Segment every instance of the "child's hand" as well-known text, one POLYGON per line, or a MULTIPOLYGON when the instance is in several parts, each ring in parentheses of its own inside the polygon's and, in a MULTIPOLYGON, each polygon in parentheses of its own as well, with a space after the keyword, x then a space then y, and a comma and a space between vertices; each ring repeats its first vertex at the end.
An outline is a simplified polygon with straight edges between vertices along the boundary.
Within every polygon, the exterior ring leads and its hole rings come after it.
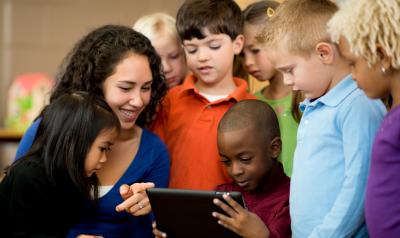
POLYGON ((223 197, 231 207, 226 204, 218 199, 215 199, 212 201, 229 215, 229 217, 219 213, 213 211, 212 215, 218 219, 218 223, 223 226, 231 230, 241 236, 247 238, 260 238, 258 237, 269 238, 269 230, 261 219, 255 214, 245 209, 227 194, 224 194, 223 197))
POLYGON ((156 238, 166 238, 167 236, 167 234, 158 230, 156 226, 156 222, 153 222, 152 225, 152 229, 153 227, 152 231, 156 238))
POLYGON ((154 183, 135 183, 130 186, 126 184, 121 185, 120 190, 121 197, 122 197, 124 201, 115 207, 117 212, 125 211, 135 216, 144 215, 148 214, 151 210, 151 208, 148 197, 145 191, 147 188, 151 188, 155 186, 154 183))

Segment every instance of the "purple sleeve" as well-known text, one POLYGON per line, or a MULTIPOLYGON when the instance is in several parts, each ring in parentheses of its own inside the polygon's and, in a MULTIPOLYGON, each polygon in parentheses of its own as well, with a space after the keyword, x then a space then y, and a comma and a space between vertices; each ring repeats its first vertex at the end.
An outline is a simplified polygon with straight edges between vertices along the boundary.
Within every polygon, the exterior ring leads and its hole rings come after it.
POLYGON ((373 145, 370 172, 367 184, 365 211, 367 226, 371 237, 400 237, 400 178, 400 106, 391 110, 382 123, 377 134, 373 145))

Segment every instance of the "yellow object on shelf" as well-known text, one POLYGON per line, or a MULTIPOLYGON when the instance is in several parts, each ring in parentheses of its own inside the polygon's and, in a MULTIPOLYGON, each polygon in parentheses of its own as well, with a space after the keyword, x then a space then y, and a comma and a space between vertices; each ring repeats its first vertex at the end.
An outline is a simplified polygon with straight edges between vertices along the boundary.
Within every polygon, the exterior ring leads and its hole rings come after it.
POLYGON ((19 142, 23 135, 23 132, 9 129, 0 129, 0 142, 19 142))

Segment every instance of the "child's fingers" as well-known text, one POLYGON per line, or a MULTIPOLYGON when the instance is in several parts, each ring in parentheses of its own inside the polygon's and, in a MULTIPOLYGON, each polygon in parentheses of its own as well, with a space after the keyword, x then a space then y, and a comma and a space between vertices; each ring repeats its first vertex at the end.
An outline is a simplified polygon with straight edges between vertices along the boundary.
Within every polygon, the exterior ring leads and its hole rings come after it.
POLYGON ((212 215, 214 217, 218 219, 218 224, 222 225, 223 226, 228 229, 232 230, 232 231, 237 233, 237 232, 234 225, 233 224, 233 219, 217 212, 213 212, 212 215))
POLYGON ((212 212, 212 216, 218 219, 219 220, 227 220, 227 217, 224 215, 220 213, 216 212, 212 212))
POLYGON ((166 233, 164 233, 155 228, 153 228, 153 233, 155 236, 155 237, 159 238, 163 238, 167 237, 166 233))
POLYGON ((223 197, 226 202, 238 213, 242 212, 244 209, 241 205, 234 200, 230 195, 229 197, 229 192, 228 194, 224 194, 223 197))
POLYGON ((153 222, 152 225, 152 229, 153 227, 152 231, 156 238, 163 238, 167 237, 166 233, 162 232, 161 231, 157 229, 156 222, 153 222))
POLYGON ((213 198, 213 203, 219 207, 229 215, 230 217, 234 217, 236 215, 236 211, 234 210, 229 206, 223 202, 216 198, 214 200, 213 198))

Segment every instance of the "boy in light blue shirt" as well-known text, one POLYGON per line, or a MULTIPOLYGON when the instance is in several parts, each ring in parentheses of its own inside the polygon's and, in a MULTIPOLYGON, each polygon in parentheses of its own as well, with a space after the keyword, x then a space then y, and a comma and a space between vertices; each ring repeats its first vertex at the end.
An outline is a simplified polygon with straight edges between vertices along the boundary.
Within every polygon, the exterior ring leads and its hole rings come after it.
POLYGON ((329 0, 286 0, 271 19, 270 25, 260 38, 268 49, 271 62, 283 75, 285 84, 292 86, 294 90, 301 90, 307 99, 299 105, 303 113, 298 130, 290 194, 290 208, 293 237, 319 237, 324 238, 335 237, 369 237, 365 224, 363 205, 370 160, 371 145, 377 129, 386 111, 382 101, 368 99, 364 93, 360 90, 350 76, 351 66, 339 53, 337 45, 332 43, 326 29, 326 23, 337 10, 337 6, 329 0))

